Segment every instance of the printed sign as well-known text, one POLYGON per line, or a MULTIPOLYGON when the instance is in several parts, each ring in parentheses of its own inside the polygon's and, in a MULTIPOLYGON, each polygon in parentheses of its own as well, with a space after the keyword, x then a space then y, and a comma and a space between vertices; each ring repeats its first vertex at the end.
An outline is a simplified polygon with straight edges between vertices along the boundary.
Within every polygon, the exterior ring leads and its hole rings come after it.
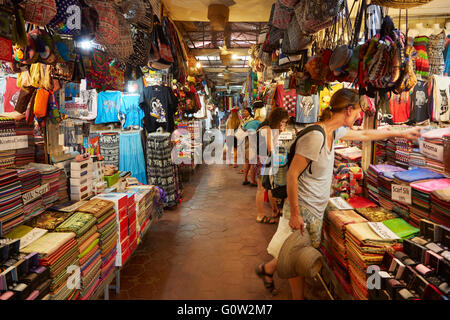
POLYGON ((391 188, 392 194, 392 200, 407 204, 411 204, 412 203, 411 198, 411 187, 409 186, 402 185, 392 184, 391 188))
POLYGON ((381 222, 369 222, 368 224, 375 233, 383 239, 400 239, 399 237, 388 228, 381 222))
POLYGON ((423 141, 420 141, 420 152, 428 157, 439 161, 443 161, 444 146, 443 148, 443 146, 423 141))
POLYGON ((23 201, 24 205, 25 205, 40 197, 44 194, 48 192, 50 189, 49 184, 45 184, 38 188, 27 193, 23 195, 23 201))
POLYGON ((0 137, 0 151, 11 150, 26 148, 28 147, 28 136, 24 135, 22 136, 16 136, 0 137))

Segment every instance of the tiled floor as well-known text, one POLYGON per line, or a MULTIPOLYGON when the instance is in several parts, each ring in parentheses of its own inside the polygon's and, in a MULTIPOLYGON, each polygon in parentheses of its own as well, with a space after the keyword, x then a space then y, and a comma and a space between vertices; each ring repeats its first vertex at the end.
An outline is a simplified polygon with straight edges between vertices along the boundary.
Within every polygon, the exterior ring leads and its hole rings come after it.
MULTIPOLYGON (((140 245, 131 259, 121 271, 121 291, 119 295, 111 294, 111 299, 181 299, 185 300, 202 299, 290 299, 289 283, 274 276, 277 287, 281 289, 281 293, 273 298, 264 288, 262 282, 254 273, 254 269, 257 264, 270 258, 266 251, 267 246, 276 229, 276 225, 257 224, 255 202, 256 187, 242 186, 242 176, 237 170, 225 165, 206 166, 199 167, 189 182, 185 186, 183 203, 173 210, 167 210, 161 220, 154 223, 145 238, 144 243, 140 245)), ((271 213, 270 207, 266 205, 267 214, 271 213)))

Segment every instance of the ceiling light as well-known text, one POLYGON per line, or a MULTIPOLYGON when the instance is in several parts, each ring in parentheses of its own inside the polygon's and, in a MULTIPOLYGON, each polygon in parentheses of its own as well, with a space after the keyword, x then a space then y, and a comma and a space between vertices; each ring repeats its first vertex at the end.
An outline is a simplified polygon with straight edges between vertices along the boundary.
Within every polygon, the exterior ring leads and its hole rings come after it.
POLYGON ((219 73, 218 76, 219 77, 223 77, 224 76, 223 73, 219 73))
POLYGON ((81 49, 86 50, 90 50, 92 46, 92 42, 88 40, 84 40, 79 43, 81 49))
POLYGON ((235 60, 239 59, 239 56, 235 54, 233 54, 232 57, 233 60, 235 60))
POLYGON ((198 69, 200 69, 202 66, 203 65, 199 62, 197 62, 196 67, 198 69))

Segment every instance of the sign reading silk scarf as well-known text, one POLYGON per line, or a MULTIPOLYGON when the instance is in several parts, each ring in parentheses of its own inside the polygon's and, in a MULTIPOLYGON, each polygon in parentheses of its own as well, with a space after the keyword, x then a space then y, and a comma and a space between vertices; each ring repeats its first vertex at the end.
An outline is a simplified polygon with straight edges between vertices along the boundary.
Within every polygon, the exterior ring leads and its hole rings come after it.
POLYGON ((50 21, 49 26, 53 29, 58 33, 76 35, 80 34, 81 28, 81 8, 79 0, 56 0, 56 4, 57 10, 56 16, 50 21))
POLYGON ((119 133, 101 133, 99 140, 100 154, 103 156, 105 165, 113 165, 119 168, 119 147, 120 147, 119 143, 120 137, 119 133))

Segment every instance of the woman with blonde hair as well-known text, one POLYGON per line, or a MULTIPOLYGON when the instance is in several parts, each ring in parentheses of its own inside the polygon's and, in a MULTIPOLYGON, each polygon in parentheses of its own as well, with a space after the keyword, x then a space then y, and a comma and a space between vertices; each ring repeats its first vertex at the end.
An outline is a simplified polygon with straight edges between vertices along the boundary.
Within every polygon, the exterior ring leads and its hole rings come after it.
MULTIPOLYGON (((305 231, 309 233, 313 247, 318 248, 321 242, 321 237, 323 217, 330 195, 334 162, 334 144, 337 140, 354 141, 365 141, 382 140, 394 137, 400 137, 416 141, 420 136, 420 128, 414 128, 402 131, 374 130, 351 130, 352 126, 361 116, 361 111, 365 104, 361 103, 360 96, 357 90, 344 88, 338 91, 332 96, 329 107, 323 111, 319 121, 314 129, 303 135, 297 141, 295 147, 295 155, 289 167, 287 174, 287 199, 283 207, 283 214, 279 221, 278 228, 268 247, 268 253, 274 257, 270 262, 258 265, 256 269, 257 275, 262 279, 266 289, 273 294, 277 293, 273 280, 273 275, 277 268, 277 261, 279 253, 286 239, 296 230, 300 230, 302 235, 305 231)), ((293 299, 304 299, 304 277, 289 279, 292 292, 293 299)))
POLYGON ((226 123, 226 141, 228 150, 229 150, 233 149, 234 153, 234 163, 233 168, 237 168, 237 140, 235 136, 234 135, 234 131, 238 129, 241 126, 242 122, 240 118, 238 112, 238 108, 237 110, 236 108, 231 110, 230 115, 226 123), (228 130, 233 130, 233 135, 231 135, 231 131, 228 130))

